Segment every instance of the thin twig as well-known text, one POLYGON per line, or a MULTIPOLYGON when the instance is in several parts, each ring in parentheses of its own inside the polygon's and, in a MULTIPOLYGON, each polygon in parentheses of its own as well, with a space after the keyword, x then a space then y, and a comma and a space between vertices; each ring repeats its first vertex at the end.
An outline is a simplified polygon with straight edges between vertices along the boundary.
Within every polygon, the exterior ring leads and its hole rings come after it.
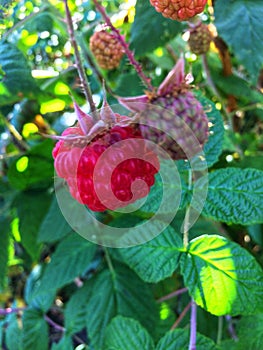
POLYGON ((25 307, 20 307, 16 308, 3 308, 5 309, 1 308, 0 311, 0 315, 3 316, 8 315, 12 313, 20 313, 18 312, 23 311, 27 308, 25 307))
POLYGON ((180 289, 164 296, 158 299, 157 302, 160 303, 167 300, 171 299, 184 293, 188 291, 188 289, 187 288, 184 288, 180 289))
POLYGON ((196 346, 197 328, 197 306, 193 299, 192 301, 191 304, 191 313, 190 330, 190 337, 189 346, 189 350, 196 350, 196 346))
POLYGON ((145 75, 140 64, 135 58, 133 53, 129 48, 128 44, 127 44, 117 28, 115 28, 105 10, 103 6, 99 4, 98 0, 94 0, 94 3, 98 11, 100 12, 106 23, 116 35, 116 37, 122 46, 130 62, 134 67, 145 86, 151 91, 154 89, 151 83, 151 79, 145 75))
POLYGON ((233 324, 231 316, 227 315, 226 317, 225 315, 225 318, 228 324, 228 331, 234 341, 238 341, 238 338, 235 330, 233 324))
POLYGON ((76 40, 74 30, 72 19, 68 5, 68 4, 67 0, 64 0, 66 16, 67 25, 71 43, 74 49, 74 53, 75 57, 76 65, 79 75, 82 87, 83 87, 84 93, 87 101, 89 102, 91 111, 95 114, 94 116, 96 119, 96 107, 92 97, 92 94, 84 69, 81 59, 80 54, 76 40))
POLYGON ((111 260, 107 247, 103 247, 103 249, 105 253, 106 262, 107 262, 109 269, 113 277, 116 275, 114 274, 116 274, 111 260))
POLYGON ((191 302, 188 304, 187 305, 179 316, 173 325, 172 324, 171 330, 175 329, 180 323, 185 316, 188 311, 189 310, 191 306, 191 302))

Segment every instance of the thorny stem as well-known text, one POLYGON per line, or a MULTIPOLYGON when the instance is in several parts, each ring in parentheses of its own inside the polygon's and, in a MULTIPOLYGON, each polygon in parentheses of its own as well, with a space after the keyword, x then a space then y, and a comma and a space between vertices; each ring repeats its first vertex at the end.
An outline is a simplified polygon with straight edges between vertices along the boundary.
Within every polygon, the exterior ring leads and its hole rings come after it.
POLYGON ((115 34, 118 40, 122 46, 130 62, 134 67, 145 86, 151 91, 154 89, 151 83, 151 80, 144 73, 140 64, 135 58, 133 53, 129 48, 128 44, 127 44, 117 28, 115 28, 105 10, 103 6, 99 4, 98 0, 94 0, 94 3, 99 12, 100 12, 106 23, 111 29, 115 34))
POLYGON ((182 288, 180 289, 175 291, 171 293, 164 296, 157 300, 158 303, 161 303, 162 302, 170 299, 180 295, 186 292, 187 292, 188 289, 186 288, 182 288))
POLYGON ((191 303, 191 313, 190 330, 190 335, 189 350, 196 350, 196 346, 197 328, 197 306, 193 299, 191 303))
POLYGON ((191 306, 191 302, 187 304, 187 305, 177 319, 171 328, 171 330, 175 329, 179 324, 185 316, 188 311, 189 310, 191 306))
POLYGON ((96 107, 92 97, 92 93, 85 73, 81 59, 80 54, 76 40, 74 30, 72 19, 68 5, 68 4, 67 0, 64 0, 66 16, 66 20, 71 44, 73 46, 74 50, 76 65, 81 83, 83 87, 84 93, 87 101, 89 102, 91 111, 95 114, 96 114, 96 107))

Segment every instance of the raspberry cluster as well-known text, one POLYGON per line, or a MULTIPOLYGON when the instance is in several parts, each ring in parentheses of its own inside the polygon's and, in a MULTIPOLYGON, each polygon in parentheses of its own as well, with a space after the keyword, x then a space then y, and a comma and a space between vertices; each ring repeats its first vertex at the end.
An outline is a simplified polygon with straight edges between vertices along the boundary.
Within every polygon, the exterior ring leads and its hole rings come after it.
POLYGON ((150 0, 151 5, 155 7, 156 11, 162 13, 163 16, 174 20, 181 21, 185 21, 191 18, 200 13, 204 10, 207 0, 150 0))
POLYGON ((117 39, 114 35, 104 30, 96 32, 91 36, 90 41, 90 49, 96 59, 99 66, 104 69, 110 70, 118 67, 122 58, 123 54, 123 49, 121 45, 117 39))
MULTIPOLYGON (((104 211, 108 209, 114 210, 134 202, 139 199, 144 197, 149 193, 150 187, 154 184, 155 180, 154 176, 159 171, 159 162, 155 153, 147 147, 145 140, 143 140, 141 133, 134 125, 122 126, 116 125, 102 135, 97 136, 88 144, 83 147, 70 142, 70 138, 67 140, 60 140, 53 150, 54 164, 58 176, 65 179, 68 185, 72 197, 82 204, 86 205, 93 211, 104 211), (133 186, 136 180, 142 180, 143 184, 139 182, 139 186, 133 186), (108 151, 102 161, 99 160, 108 149, 108 151), (133 158, 129 157, 131 153, 135 156, 133 158), (112 165, 119 164, 115 167, 112 165)), ((61 136, 84 136, 83 132, 79 126, 66 129, 61 136)))

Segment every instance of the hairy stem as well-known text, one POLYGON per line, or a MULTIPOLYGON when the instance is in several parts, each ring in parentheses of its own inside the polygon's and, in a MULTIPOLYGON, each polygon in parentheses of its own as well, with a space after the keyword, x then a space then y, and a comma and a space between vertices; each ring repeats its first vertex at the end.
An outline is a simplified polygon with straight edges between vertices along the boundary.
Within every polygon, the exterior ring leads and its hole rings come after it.
POLYGON ((225 318, 228 324, 228 331, 234 341, 238 341, 238 338, 235 330, 233 324, 231 316, 227 315, 226 317, 225 315, 225 318))
POLYGON ((188 289, 186 288, 182 288, 180 289, 175 291, 171 293, 164 296, 157 300, 158 303, 161 303, 162 302, 170 299, 180 295, 188 291, 188 289))
POLYGON ((116 37, 122 46, 124 50, 124 51, 128 58, 130 62, 134 67, 137 72, 138 76, 139 76, 146 87, 151 91, 154 89, 151 83, 151 82, 150 78, 145 75, 143 71, 142 67, 138 61, 135 58, 133 53, 129 48, 128 44, 127 44, 117 28, 115 28, 106 12, 104 7, 96 0, 94 0, 94 3, 97 9, 101 14, 106 23, 116 35, 116 37))
POLYGON ((75 36, 73 24, 67 0, 64 0, 66 16, 66 20, 68 28, 69 35, 72 47, 74 48, 74 53, 75 57, 76 65, 81 83, 81 84, 83 88, 86 99, 90 105, 91 113, 92 111, 95 115, 96 118, 96 107, 92 97, 92 93, 85 72, 81 59, 80 53, 79 51, 77 42, 75 36))
MULTIPOLYGON (((184 222, 183 239, 184 247, 187 248, 189 241, 189 220, 190 216, 191 206, 188 206, 186 210, 186 212, 184 222)), ((188 189, 191 190, 192 186, 192 170, 190 169, 188 173, 188 189)))
POLYGON ((20 307, 16 308, 0 308, 0 316, 4 316, 12 313, 20 313, 18 312, 23 311, 27 308, 23 307, 20 307))
POLYGON ((197 306, 193 299, 191 303, 191 314, 190 329, 190 333, 189 350, 196 350, 196 346, 197 328, 197 306))

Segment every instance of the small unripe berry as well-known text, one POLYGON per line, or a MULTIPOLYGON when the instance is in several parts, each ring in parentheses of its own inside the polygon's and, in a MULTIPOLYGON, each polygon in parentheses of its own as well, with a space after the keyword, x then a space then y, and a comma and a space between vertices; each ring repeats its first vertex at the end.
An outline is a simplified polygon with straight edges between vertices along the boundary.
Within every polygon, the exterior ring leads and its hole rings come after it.
POLYGON ((101 68, 110 70, 118 67, 122 58, 123 54, 123 49, 117 38, 112 34, 104 30, 93 33, 90 39, 90 49, 96 59, 97 63, 101 68))
POLYGON ((208 52, 211 43, 213 39, 213 37, 207 25, 201 23, 196 26, 190 30, 190 34, 188 43, 191 51, 195 54, 198 55, 204 54, 204 53, 208 52))

